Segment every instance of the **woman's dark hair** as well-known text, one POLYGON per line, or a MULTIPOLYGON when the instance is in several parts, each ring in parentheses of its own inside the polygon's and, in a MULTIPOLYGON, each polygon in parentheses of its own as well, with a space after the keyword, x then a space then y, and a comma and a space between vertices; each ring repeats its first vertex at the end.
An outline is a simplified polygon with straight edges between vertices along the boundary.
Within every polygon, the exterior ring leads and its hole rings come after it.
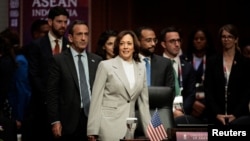
POLYGON ((212 35, 211 34, 205 27, 198 26, 194 28, 191 32, 188 39, 187 49, 186 53, 187 57, 193 56, 192 55, 196 50, 196 48, 194 46, 193 41, 195 37, 195 34, 200 31, 204 33, 206 40, 206 45, 204 49, 205 50, 205 54, 208 56, 212 55, 216 52, 215 47, 213 43, 212 35))
POLYGON ((22 46, 20 46, 20 43, 19 34, 17 30, 11 28, 7 28, 0 33, 0 34, 4 39, 6 41, 5 43, 8 49, 7 50, 7 51, 10 55, 13 61, 14 63, 15 61, 16 67, 18 67, 18 62, 17 64, 15 57, 16 59, 16 55, 20 54, 24 54, 24 50, 22 46))
POLYGON ((116 40, 115 39, 114 49, 114 53, 116 57, 119 53, 119 45, 121 40, 124 36, 129 34, 130 35, 132 36, 134 45, 133 59, 137 62, 140 62, 139 51, 139 46, 140 44, 138 39, 135 33, 131 30, 124 30, 122 31, 118 34, 116 40))
POLYGON ((4 37, 7 38, 12 45, 15 46, 20 44, 20 40, 18 31, 14 29, 10 28, 8 28, 4 29, 0 34, 4 37))
POLYGON ((97 43, 97 47, 96 54, 100 56, 104 59, 108 59, 106 57, 106 50, 103 49, 103 47, 107 41, 110 37, 116 37, 118 33, 117 32, 117 31, 110 29, 109 29, 105 31, 100 34, 99 39, 97 43))
POLYGON ((32 38, 35 38, 35 35, 33 35, 37 32, 41 33, 39 32, 42 32, 41 29, 41 27, 44 25, 48 25, 48 21, 46 20, 40 19, 36 19, 33 23, 32 21, 31 28, 31 32, 32 38))

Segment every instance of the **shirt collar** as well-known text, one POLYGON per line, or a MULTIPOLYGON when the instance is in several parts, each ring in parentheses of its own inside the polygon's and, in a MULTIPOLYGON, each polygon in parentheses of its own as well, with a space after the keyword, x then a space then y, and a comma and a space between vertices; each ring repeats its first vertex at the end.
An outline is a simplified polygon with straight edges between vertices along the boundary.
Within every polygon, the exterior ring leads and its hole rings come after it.
POLYGON ((171 60, 175 60, 175 62, 179 62, 179 56, 178 55, 174 58, 169 57, 167 54, 163 53, 163 57, 167 58, 171 60))
POLYGON ((79 55, 80 54, 83 56, 87 56, 86 51, 85 49, 83 52, 79 53, 73 48, 71 46, 70 49, 72 53, 73 56, 75 57, 79 55))
POLYGON ((62 37, 57 39, 57 38, 55 38, 52 34, 50 30, 48 33, 48 36, 51 42, 54 42, 56 39, 60 42, 62 41, 62 37))
POLYGON ((139 52, 139 56, 142 62, 144 59, 145 58, 149 58, 149 62, 151 59, 150 57, 146 57, 140 53, 139 52))

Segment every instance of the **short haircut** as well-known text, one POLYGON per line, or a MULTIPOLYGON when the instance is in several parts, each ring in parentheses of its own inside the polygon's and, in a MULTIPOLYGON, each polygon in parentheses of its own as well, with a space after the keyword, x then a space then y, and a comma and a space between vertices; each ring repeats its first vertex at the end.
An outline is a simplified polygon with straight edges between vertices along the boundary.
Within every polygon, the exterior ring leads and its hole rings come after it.
POLYGON ((171 26, 167 27, 161 30, 160 35, 159 39, 160 37, 160 41, 165 41, 165 37, 168 32, 177 32, 179 34, 180 38, 182 38, 181 31, 181 30, 174 26, 171 26))
POLYGON ((53 20, 56 16, 63 15, 67 17, 69 17, 69 13, 67 11, 64 7, 57 6, 52 8, 51 8, 48 15, 48 18, 53 20))
POLYGON ((88 26, 86 22, 82 20, 75 20, 69 25, 68 30, 68 34, 74 35, 73 34, 73 29, 75 25, 84 25, 88 26))
POLYGON ((137 28, 134 30, 134 31, 138 38, 140 40, 142 36, 142 31, 145 30, 149 30, 154 31, 153 28, 152 28, 148 26, 141 26, 137 28))

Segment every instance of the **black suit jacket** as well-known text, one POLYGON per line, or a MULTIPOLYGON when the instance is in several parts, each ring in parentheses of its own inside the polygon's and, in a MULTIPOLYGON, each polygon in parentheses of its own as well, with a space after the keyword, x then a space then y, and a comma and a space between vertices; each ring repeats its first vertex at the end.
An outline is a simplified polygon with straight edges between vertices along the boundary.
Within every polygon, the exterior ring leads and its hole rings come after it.
MULTIPOLYGON (((52 123, 56 121, 60 121, 62 125, 63 134, 70 134, 75 131, 79 123, 81 109, 80 108, 81 99, 80 98, 80 92, 77 73, 74 62, 72 54, 69 48, 62 53, 54 56, 51 62, 49 67, 48 90, 47 102, 49 119, 50 123, 52 123)), ((88 60, 89 76, 89 83, 92 90, 93 83, 95 78, 95 74, 99 63, 102 59, 101 57, 91 53, 87 53, 88 60)))
POLYGON ((151 85, 154 86, 168 86, 172 88, 174 88, 175 83, 173 69, 172 64, 170 60, 170 59, 165 58, 161 56, 154 54, 151 57, 151 85))
MULTIPOLYGON (((48 77, 48 65, 53 56, 52 52, 52 48, 50 42, 48 34, 45 36, 40 38, 33 41, 32 40, 31 46, 28 53, 29 59, 28 58, 29 64, 29 76, 32 86, 32 94, 31 98, 32 106, 36 106, 33 108, 37 108, 35 110, 45 103, 46 91, 46 85, 48 77)), ((62 51, 66 49, 67 47, 68 41, 64 36, 63 39, 62 51)))
MULTIPOLYGON (((248 103, 249 103, 250 87, 250 74, 249 65, 250 67, 249 61, 245 58, 238 52, 235 55, 229 78, 228 91, 228 114, 233 114, 236 118, 240 116, 249 114, 248 103)), ((222 54, 220 54, 210 58, 207 62, 207 66, 205 78, 205 91, 209 115, 212 120, 215 119, 217 114, 225 114, 225 81, 223 63, 223 58, 222 54)))
MULTIPOLYGON (((183 99, 183 106, 185 114, 190 114, 192 110, 193 102, 194 104, 196 90, 195 86, 196 80, 195 73, 192 64, 186 61, 182 58, 180 57, 181 66, 182 72, 182 78, 183 80, 182 85, 183 89, 182 93, 183 99)), ((180 76, 178 79, 180 83, 180 76)))

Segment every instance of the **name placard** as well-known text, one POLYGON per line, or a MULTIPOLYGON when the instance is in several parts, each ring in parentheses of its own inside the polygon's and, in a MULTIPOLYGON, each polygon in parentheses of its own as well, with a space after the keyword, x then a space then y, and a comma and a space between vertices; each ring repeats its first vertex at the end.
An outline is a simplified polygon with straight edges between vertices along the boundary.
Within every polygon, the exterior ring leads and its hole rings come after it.
POLYGON ((183 131, 177 131, 176 134, 176 141, 208 141, 208 132, 191 132, 187 131, 189 132, 183 131))

